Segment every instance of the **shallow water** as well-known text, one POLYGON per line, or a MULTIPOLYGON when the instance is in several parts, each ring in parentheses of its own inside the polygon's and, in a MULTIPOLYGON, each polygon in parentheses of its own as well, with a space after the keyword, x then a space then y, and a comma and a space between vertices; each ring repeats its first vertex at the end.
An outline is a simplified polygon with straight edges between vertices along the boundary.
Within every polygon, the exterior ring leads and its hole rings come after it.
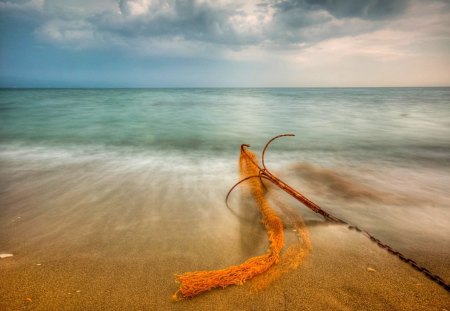
MULTIPOLYGON (((293 138, 283 138, 273 143, 267 154, 267 163, 275 174, 318 203, 327 211, 367 230, 444 278, 450 281, 450 194, 450 88, 363 89, 237 89, 73 90, 0 90, 0 253, 11 253, 17 257, 41 260, 79 258, 177 258, 191 263, 190 269, 211 269, 239 263, 251 256, 263 253, 266 248, 265 234, 251 205, 236 192, 231 199, 233 214, 224 204, 225 193, 237 179, 237 164, 240 143, 249 143, 257 153, 271 136, 288 132, 298 134, 293 138)), ((320 232, 321 219, 287 196, 282 198, 304 216, 307 225, 320 232)), ((170 273, 181 273, 187 268, 174 266, 170 273)))

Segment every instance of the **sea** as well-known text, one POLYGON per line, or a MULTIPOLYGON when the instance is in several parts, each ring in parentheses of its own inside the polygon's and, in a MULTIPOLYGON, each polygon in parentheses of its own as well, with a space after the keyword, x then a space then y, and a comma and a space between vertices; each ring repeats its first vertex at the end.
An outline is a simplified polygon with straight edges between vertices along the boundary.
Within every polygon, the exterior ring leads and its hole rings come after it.
MULTIPOLYGON (((450 281, 450 87, 432 88, 216 88, 156 89, 0 89, 0 252, 40 256, 51 247, 64 247, 58 256, 95 254, 101 256, 118 256, 142 253, 144 248, 156 248, 163 253, 172 251, 170 245, 202 243, 211 246, 211 254, 221 252, 216 239, 233 239, 242 234, 253 236, 261 233, 261 250, 266 247, 263 229, 257 234, 241 224, 253 215, 241 209, 239 188, 232 193, 229 208, 223 203, 229 188, 239 180, 238 160, 241 143, 260 156, 266 142, 276 135, 290 133, 296 136, 279 138, 271 143, 266 152, 266 165, 271 172, 318 204, 326 211, 363 229, 450 281), (143 243, 130 243, 137 238, 143 243)), ((306 226, 313 226, 324 220, 280 191, 305 220, 306 226)), ((244 245, 228 256, 238 261, 255 253, 247 239, 244 245)), ((193 258, 201 255, 184 251, 193 258)), ((261 226, 257 219, 251 226, 261 226)))

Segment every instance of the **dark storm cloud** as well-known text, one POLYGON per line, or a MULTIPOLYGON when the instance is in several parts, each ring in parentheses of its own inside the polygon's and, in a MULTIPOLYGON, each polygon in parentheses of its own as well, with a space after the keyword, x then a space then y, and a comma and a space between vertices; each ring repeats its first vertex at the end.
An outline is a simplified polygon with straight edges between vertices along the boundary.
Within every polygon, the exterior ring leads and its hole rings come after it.
POLYGON ((274 42, 279 46, 284 44, 287 47, 291 45, 306 44, 311 44, 332 38, 356 35, 373 31, 386 26, 388 20, 400 15, 407 9, 408 0, 370 0, 366 1, 360 0, 284 0, 271 5, 275 10, 273 21, 271 25, 269 34, 274 42))
POLYGON ((366 1, 358 0, 299 0, 265 1, 254 3, 253 10, 244 10, 237 5, 222 6, 213 2, 202 2, 191 0, 145 1, 136 2, 128 0, 121 0, 117 3, 121 13, 120 17, 110 13, 90 17, 89 21, 99 30, 119 35, 123 37, 178 38, 189 41, 204 42, 214 44, 227 45, 231 48, 236 48, 262 44, 288 48, 293 45, 310 44, 334 37, 359 34, 374 30, 383 26, 381 22, 402 14, 408 6, 408 0, 370 0, 366 1), (357 25, 344 21, 352 18, 356 18, 367 22, 357 25), (253 29, 246 29, 251 22, 256 23, 253 29), (265 16, 270 16, 270 22, 263 21, 265 16), (142 4, 151 4, 147 8, 142 4), (337 25, 336 20, 343 21, 337 25))
MULTIPOLYGON (((293 11, 297 11, 306 12, 320 9, 325 10, 335 17, 340 19, 345 18, 357 18, 373 20, 378 19, 388 19, 400 14, 406 9, 409 1, 407 0, 285 0, 275 5, 281 13, 293 11)), ((299 16, 300 19, 303 16, 299 16)))
POLYGON ((121 0, 119 5, 121 16, 107 13, 91 17, 88 20, 97 26, 99 30, 112 32, 129 37, 160 37, 164 38, 179 37, 188 40, 235 45, 255 43, 257 42, 255 37, 244 34, 238 34, 234 28, 230 17, 242 15, 243 13, 231 8, 216 7, 206 3, 198 3, 192 0, 182 1, 166 1, 167 7, 158 7, 148 8, 148 11, 141 14, 136 14, 125 1, 121 0))
POLYGON ((289 49, 317 43, 324 40, 367 33, 389 26, 390 21, 398 19, 407 11, 410 1, 406 0, 271 0, 238 1, 164 0, 134 0, 104 1, 103 10, 99 9, 100 5, 96 5, 96 11, 76 10, 65 1, 57 1, 54 5, 49 1, 38 0, 15 2, 0 0, 0 7, 6 10, 40 8, 39 14, 28 9, 28 16, 40 14, 42 21, 36 32, 39 38, 60 44, 76 44, 77 40, 86 40, 77 46, 85 47, 119 42, 123 45, 132 44, 130 40, 143 42, 168 41, 180 41, 205 44, 237 50, 252 46, 262 46, 266 48, 289 49))
POLYGON ((141 4, 150 2, 140 2, 138 7, 134 1, 121 0, 117 3, 120 10, 120 16, 109 12, 90 17, 86 19, 101 32, 117 35, 123 38, 159 38, 163 39, 178 38, 183 40, 213 44, 225 45, 232 49, 236 49, 250 45, 272 45, 278 48, 288 45, 315 42, 331 37, 333 33, 339 36, 367 30, 363 27, 350 29, 344 25, 337 27, 329 24, 335 17, 317 3, 309 3, 302 1, 288 1, 278 2, 268 1, 255 3, 252 10, 245 10, 241 7, 232 5, 227 6, 191 0, 174 0, 153 2, 147 8, 141 4), (312 26, 320 29, 311 31, 312 26), (263 19, 269 16, 269 22, 263 19))

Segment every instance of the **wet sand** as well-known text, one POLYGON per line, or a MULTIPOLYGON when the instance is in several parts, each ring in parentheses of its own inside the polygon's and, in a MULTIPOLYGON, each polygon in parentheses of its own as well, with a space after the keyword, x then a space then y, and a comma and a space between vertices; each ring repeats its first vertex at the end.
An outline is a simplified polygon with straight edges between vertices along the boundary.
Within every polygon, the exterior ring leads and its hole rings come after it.
POLYGON ((387 254, 360 235, 335 226, 318 226, 310 229, 314 249, 307 260, 295 272, 283 276, 262 292, 255 293, 250 290, 251 281, 243 286, 230 287, 223 290, 215 290, 190 300, 175 302, 171 300, 171 294, 177 289, 172 274, 197 268, 214 269, 231 262, 227 258, 229 254, 222 252, 222 258, 206 260, 210 253, 205 249, 194 256, 174 251, 185 247, 183 241, 173 244, 173 254, 155 254, 145 258, 131 257, 126 254, 112 259, 107 256, 84 255, 71 252, 70 247, 45 250, 51 256, 27 259, 26 254, 17 253, 14 257, 1 260, 2 280, 0 292, 2 299, 1 308, 7 310, 29 309, 38 310, 74 310, 79 309, 102 310, 209 310, 213 308, 217 310, 331 310, 442 310, 450 307, 450 297, 447 292, 396 258, 387 254))
MULTIPOLYGON (((13 257, 0 259, 0 309, 7 310, 300 310, 450 310, 450 294, 418 272, 377 246, 362 235, 337 225, 329 225, 302 209, 297 210, 303 215, 310 234, 313 249, 298 269, 282 276, 266 289, 259 292, 252 292, 250 281, 243 286, 235 286, 209 292, 192 299, 176 302, 170 297, 177 289, 174 274, 197 270, 217 269, 241 263, 250 257, 264 253, 267 247, 265 233, 251 204, 235 195, 231 201, 242 217, 237 217, 223 205, 223 196, 235 179, 235 169, 232 165, 224 169, 228 174, 217 176, 214 171, 218 165, 195 168, 196 175, 192 175, 189 167, 178 166, 175 175, 171 166, 165 167, 147 162, 121 168, 123 163, 103 163, 96 161, 65 163, 42 166, 40 160, 28 161, 26 167, 19 161, 3 160, 1 177, 0 253, 13 253, 13 257)), ((433 269, 444 278, 449 279, 448 251, 440 246, 429 245, 425 253, 410 248, 409 256, 430 262, 433 269)), ((291 228, 286 227, 287 242, 292 241, 293 235, 291 228)))

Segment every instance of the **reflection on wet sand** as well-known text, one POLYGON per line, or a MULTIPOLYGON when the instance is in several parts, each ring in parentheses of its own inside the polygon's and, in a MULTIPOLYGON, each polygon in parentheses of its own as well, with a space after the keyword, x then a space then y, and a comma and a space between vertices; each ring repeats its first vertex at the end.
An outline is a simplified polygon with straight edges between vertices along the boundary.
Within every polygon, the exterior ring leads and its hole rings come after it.
MULTIPOLYGON (((19 156, 1 158, 0 199, 0 252, 15 255, 0 260, 0 270, 5 286, 0 286, 0 296, 5 298, 0 306, 9 309, 20 309, 29 295, 38 309, 61 309, 65 306, 75 308, 81 304, 91 309, 129 309, 139 304, 148 308, 207 310, 218 301, 227 309, 260 307, 269 310, 279 307, 277 298, 286 295, 287 304, 294 306, 309 304, 325 308, 344 306, 355 310, 388 302, 394 308, 432 307, 449 305, 448 295, 412 269, 375 246, 365 238, 340 227, 328 225, 281 192, 281 203, 304 217, 313 249, 297 269, 282 275, 265 290, 248 297, 251 284, 242 291, 230 289, 200 296, 195 304, 188 302, 175 306, 170 303, 170 296, 176 289, 173 279, 174 274, 195 269, 205 270, 239 264, 249 257, 264 253, 267 243, 265 234, 249 198, 235 193, 231 199, 231 208, 243 217, 237 218, 224 205, 224 195, 237 178, 233 158, 192 162, 155 156, 126 158, 118 156, 102 158, 98 155, 85 158, 60 159, 56 156, 24 159, 19 156), (71 301, 67 298, 77 290, 81 290, 81 294, 71 301), (367 275, 367 267, 372 267, 377 271, 367 275)), ((445 176, 430 170, 408 176, 402 171, 398 175, 408 177, 408 181, 398 178, 396 171, 372 170, 365 181, 370 188, 382 193, 390 191, 381 177, 389 177, 391 193, 403 195, 402 186, 413 190, 410 197, 426 199, 430 206, 395 205, 357 200, 338 195, 328 198, 306 178, 293 176, 290 166, 277 168, 279 176, 343 218, 360 225, 409 255, 448 280, 448 222, 450 218, 445 208, 448 200, 439 186, 445 185, 445 176)), ((293 230, 292 217, 282 214, 285 223, 286 243, 288 247, 300 241, 293 230)), ((350 176, 358 176, 359 168, 343 170, 350 176)), ((269 196, 277 207, 274 189, 269 187, 269 196)))

